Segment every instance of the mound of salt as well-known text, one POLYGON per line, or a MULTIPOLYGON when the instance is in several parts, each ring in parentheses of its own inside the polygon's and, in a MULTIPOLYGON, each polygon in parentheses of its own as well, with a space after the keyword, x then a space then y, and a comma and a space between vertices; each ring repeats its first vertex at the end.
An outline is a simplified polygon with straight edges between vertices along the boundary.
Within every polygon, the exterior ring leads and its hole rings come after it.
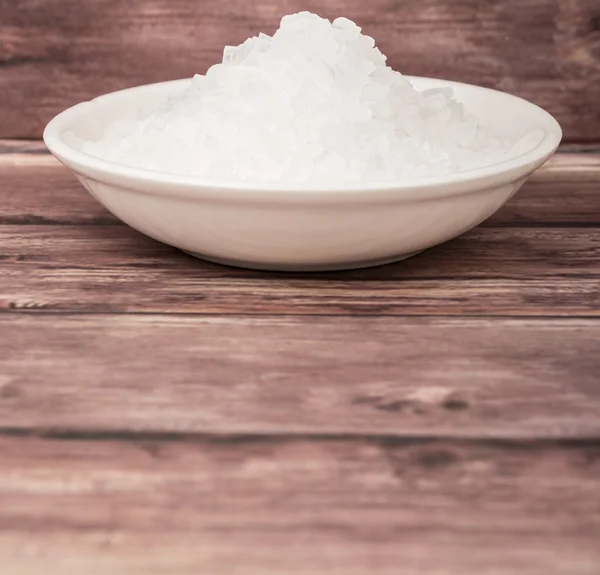
POLYGON ((222 62, 210 68, 205 76, 196 75, 188 87, 165 103, 132 119, 111 124, 100 140, 84 143, 85 152, 117 163, 164 172, 199 176, 216 181, 266 181, 308 183, 400 181, 415 176, 451 173, 505 160, 510 144, 483 129, 454 97, 451 88, 417 91, 406 78, 386 65, 386 58, 356 24, 342 17, 333 22, 305 12, 282 18, 280 29, 271 37, 261 34, 236 47, 225 47, 222 62))

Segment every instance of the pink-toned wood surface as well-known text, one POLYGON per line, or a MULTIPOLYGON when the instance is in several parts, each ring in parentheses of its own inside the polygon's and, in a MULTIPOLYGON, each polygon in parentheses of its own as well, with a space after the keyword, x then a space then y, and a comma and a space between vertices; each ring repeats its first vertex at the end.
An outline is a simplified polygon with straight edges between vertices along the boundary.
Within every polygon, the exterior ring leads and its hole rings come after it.
POLYGON ((485 226, 403 263, 361 271, 324 274, 272 274, 221 267, 190 258, 123 225, 94 202, 67 172, 35 142, 1 141, 0 146, 0 574, 9 575, 65 574, 122 575, 371 575, 596 575, 600 569, 600 452, 600 161, 595 153, 558 154, 485 226))
POLYGON ((259 2, 200 0, 0 0, 0 575, 461 575, 598 575, 600 569, 600 99, 600 4, 595 0, 331 0, 263 0, 259 2), (561 121, 569 147, 540 170, 510 203, 477 229, 404 262, 368 270, 317 274, 273 274, 222 267, 196 260, 129 229, 96 203, 38 141, 46 122, 65 107, 109 91, 201 73, 220 59, 222 48, 261 31, 272 33, 282 15, 304 9, 355 19, 403 73, 465 81, 510 91, 545 107, 561 121))
POLYGON ((86 194, 68 171, 48 155, 28 154, 20 153, 0 155, 4 207, 0 216, 0 244, 3 250, 3 280, 0 286, 0 308, 50 311, 139 312, 169 312, 235 314, 252 313, 418 315, 424 314, 462 316, 493 315, 535 316, 568 314, 596 316, 600 313, 600 238, 597 231, 600 224, 600 163, 594 155, 576 154, 558 156, 532 178, 519 195, 482 227, 411 260, 390 266, 335 274, 267 274, 198 263, 174 249, 154 241, 121 224, 86 194))
POLYGON ((536 175, 515 199, 483 227, 400 265, 336 274, 266 274, 221 267, 191 259, 126 227, 93 202, 68 173, 34 143, 4 141, 0 158, 0 562, 3 575, 84 573, 272 575, 369 574, 450 575, 595 575, 600 567, 600 486, 597 462, 600 432, 599 161, 594 154, 561 154, 536 175))
POLYGON ((11 336, 4 341, 3 382, 0 386, 0 428, 12 429, 142 431, 154 433, 269 433, 394 435, 400 437, 491 437, 503 439, 586 439, 600 434, 600 398, 597 391, 600 362, 600 321, 593 319, 496 319, 298 316, 275 316, 273 311, 269 317, 214 316, 70 314, 0 314, 0 329, 11 336))
POLYGON ((25 575, 80 573, 99 575, 223 573, 227 575, 360 575, 377 572, 386 575, 444 575, 451 574, 596 575, 600 559, 597 535, 600 528, 600 453, 597 446, 548 444, 441 441, 421 442, 371 438, 351 438, 193 437, 174 439, 64 437, 60 438, 0 437, 0 551, 4 572, 25 575))
POLYGON ((599 141, 600 133, 600 5, 597 0, 370 0, 262 0, 256 3, 243 0, 51 0, 0 0, 0 138, 40 138, 44 124, 63 108, 107 92, 146 83, 191 76, 220 61, 224 45, 242 43, 249 35, 261 32, 272 33, 283 15, 301 10, 311 10, 331 18, 344 15, 357 21, 389 57, 390 64, 404 73, 464 81, 494 87, 526 97, 554 113, 563 126, 567 141, 599 141))

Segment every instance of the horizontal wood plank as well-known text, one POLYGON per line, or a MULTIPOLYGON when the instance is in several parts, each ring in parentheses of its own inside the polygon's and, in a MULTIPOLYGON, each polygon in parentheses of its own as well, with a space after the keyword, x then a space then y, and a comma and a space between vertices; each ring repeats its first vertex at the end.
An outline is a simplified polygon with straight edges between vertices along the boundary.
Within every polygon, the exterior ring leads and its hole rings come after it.
POLYGON ((499 2, 432 0, 371 0, 337 0, 324 3, 318 0, 271 0, 264 2, 198 0, 104 0, 100 1, 60 0, 45 2, 1 0, 0 93, 2 97, 0 116, 3 138, 40 138, 44 124, 63 108, 106 92, 146 83, 184 77, 203 72, 220 59, 225 44, 236 44, 259 32, 273 33, 282 15, 308 9, 329 17, 345 16, 356 20, 389 57, 390 64, 404 73, 460 80, 498 88, 523 96, 548 109, 562 123, 567 141, 598 141, 600 126, 600 6, 596 0, 510 0, 499 2))
POLYGON ((170 247, 152 240, 125 226, 89 226, 0 225, 1 261, 0 310, 36 310, 112 312, 170 312, 208 314, 330 314, 537 315, 577 315, 600 316, 600 228, 551 229, 481 228, 405 262, 373 269, 336 273, 308 274, 268 274, 225 267, 196 260, 170 247))
POLYGON ((600 176, 600 164, 595 154, 558 155, 536 174, 519 195, 484 226, 416 258, 391 266, 346 273, 289 275, 236 270, 197 261, 122 226, 82 189, 72 176, 50 156, 11 154, 0 157, 2 212, 0 216, 1 256, 0 308, 94 311, 174 311, 190 313, 273 313, 518 314, 522 315, 551 314, 597 315, 600 306, 598 288, 600 242, 597 230, 600 196, 597 192, 600 176))
POLYGON ((135 442, 30 440, 4 438, 0 440, 0 556, 3 575, 32 575, 77 572, 92 575, 196 575, 201 572, 228 575, 399 575, 450 575, 595 575, 600 565, 600 483, 600 451, 596 446, 474 445, 452 442, 417 443, 343 440, 314 442, 273 439, 233 441, 164 442, 148 441, 135 442))
MULTIPOLYGON (((17 153, 0 154, 0 224, 118 224, 118 220, 97 203, 83 188, 69 171, 48 154, 17 153)), ((568 153, 555 155, 546 165, 536 172, 517 195, 503 208, 482 225, 488 226, 519 225, 600 225, 600 153, 568 153)), ((39 149, 34 143, 10 143, 10 150, 39 149)))
POLYGON ((13 429, 169 432, 335 434, 388 434, 401 437, 582 438, 600 437, 600 398, 598 390, 600 367, 600 320, 485 320, 409 318, 393 321, 387 318, 283 317, 185 317, 162 315, 55 315, 4 314, 0 316, 0 429, 13 429))
POLYGON ((0 138, 0 155, 11 154, 47 154, 49 153, 47 148, 42 140, 34 139, 4 139, 0 138))
POLYGON ((49 154, 8 153, 0 156, 0 224, 91 224, 103 224, 112 225, 121 223, 88 194, 72 173, 49 154))

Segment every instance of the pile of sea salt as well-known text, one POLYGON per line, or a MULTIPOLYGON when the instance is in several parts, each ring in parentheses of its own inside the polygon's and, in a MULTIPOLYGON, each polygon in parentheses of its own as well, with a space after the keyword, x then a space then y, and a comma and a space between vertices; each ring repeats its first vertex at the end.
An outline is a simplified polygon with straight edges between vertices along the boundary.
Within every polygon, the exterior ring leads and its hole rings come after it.
POLYGON ((261 34, 236 47, 225 47, 222 63, 211 67, 205 76, 196 75, 189 85, 160 106, 138 113, 138 117, 110 125, 100 140, 83 144, 85 152, 117 163, 169 173, 199 176, 216 181, 267 181, 304 183, 398 181, 409 177, 449 173, 496 163, 507 158, 511 144, 488 132, 454 99, 451 87, 417 92, 406 78, 386 65, 386 58, 376 47, 373 39, 361 33, 361 28, 348 19, 338 18, 333 22, 305 12, 283 18, 279 29, 272 37, 261 34))

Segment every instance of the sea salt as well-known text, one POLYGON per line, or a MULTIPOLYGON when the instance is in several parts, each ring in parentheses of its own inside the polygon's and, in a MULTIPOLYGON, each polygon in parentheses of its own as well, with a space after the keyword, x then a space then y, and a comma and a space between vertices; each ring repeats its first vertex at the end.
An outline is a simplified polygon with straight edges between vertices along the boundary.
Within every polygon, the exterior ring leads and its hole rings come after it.
POLYGON ((506 159, 511 144, 482 128, 474 117, 454 98, 452 88, 417 91, 406 78, 386 65, 386 58, 376 47, 373 39, 361 33, 361 27, 342 17, 332 22, 307 12, 284 17, 278 30, 272 37, 263 34, 249 39, 238 47, 225 47, 222 62, 210 68, 205 76, 196 75, 187 87, 164 103, 133 118, 110 124, 100 140, 83 143, 84 152, 116 163, 175 174, 192 175, 215 181, 267 181, 317 184, 325 183, 400 181, 417 176, 444 174, 492 164, 506 159))

